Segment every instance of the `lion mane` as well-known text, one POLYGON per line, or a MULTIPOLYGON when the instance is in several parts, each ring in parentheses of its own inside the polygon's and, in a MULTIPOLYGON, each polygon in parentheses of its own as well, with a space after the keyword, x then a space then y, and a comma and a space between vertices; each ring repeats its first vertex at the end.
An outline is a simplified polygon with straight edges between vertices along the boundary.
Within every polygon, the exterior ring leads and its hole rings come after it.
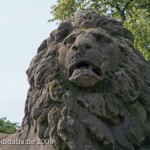
POLYGON ((69 150, 136 150, 145 150, 150 148, 150 76, 148 70, 148 66, 142 54, 134 48, 134 38, 131 32, 127 29, 123 27, 122 23, 108 16, 101 16, 96 12, 92 10, 86 10, 82 11, 78 11, 71 20, 64 21, 59 25, 57 29, 50 33, 50 37, 42 42, 34 58, 33 58, 27 71, 28 79, 30 86, 27 97, 25 108, 25 114, 21 128, 21 138, 29 138, 31 130, 41 139, 52 139, 54 149, 69 150))

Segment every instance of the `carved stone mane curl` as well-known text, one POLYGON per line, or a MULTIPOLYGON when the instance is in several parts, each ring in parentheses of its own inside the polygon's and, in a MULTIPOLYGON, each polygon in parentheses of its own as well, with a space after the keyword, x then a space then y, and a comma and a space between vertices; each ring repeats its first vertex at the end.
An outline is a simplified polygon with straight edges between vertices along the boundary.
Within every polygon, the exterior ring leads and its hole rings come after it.
MULTIPOLYGON (((31 62, 28 71, 27 69, 28 80, 30 84, 25 107, 25 115, 22 123, 21 132, 21 138, 28 138, 32 130, 41 139, 53 139, 53 145, 55 149, 70 150, 122 150, 124 149, 133 150, 137 149, 142 150, 150 148, 150 76, 148 70, 147 64, 141 53, 134 49, 134 39, 132 33, 127 29, 122 26, 122 23, 108 16, 101 16, 94 11, 88 10, 83 11, 78 11, 75 15, 72 21, 66 21, 61 23, 56 30, 51 33, 49 38, 43 41, 38 50, 36 55, 31 62), (95 30, 99 31, 111 40, 115 48, 111 51, 103 51, 101 56, 97 56, 93 62, 94 63, 100 62, 100 71, 96 68, 92 70, 99 75, 103 74, 103 78, 98 82, 94 77, 91 88, 87 83, 88 87, 79 85, 80 83, 70 81, 67 64, 66 62, 72 58, 76 59, 72 52, 67 55, 65 51, 70 51, 64 46, 67 39, 68 44, 73 43, 70 39, 71 34, 77 37, 83 32, 85 36, 88 36, 88 40, 95 41, 92 35, 95 30)), ((83 67, 89 67, 85 62, 83 67)), ((86 57, 92 57, 92 54, 86 57)))

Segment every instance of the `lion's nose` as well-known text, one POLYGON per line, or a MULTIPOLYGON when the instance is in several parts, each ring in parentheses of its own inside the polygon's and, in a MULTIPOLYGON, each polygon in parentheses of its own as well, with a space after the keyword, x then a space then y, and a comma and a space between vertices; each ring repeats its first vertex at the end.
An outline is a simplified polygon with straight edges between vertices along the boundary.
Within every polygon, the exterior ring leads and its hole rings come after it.
POLYGON ((86 51, 91 49, 92 47, 91 41, 87 38, 82 38, 84 37, 80 38, 82 37, 78 38, 77 38, 73 46, 72 45, 72 50, 77 51, 86 51))

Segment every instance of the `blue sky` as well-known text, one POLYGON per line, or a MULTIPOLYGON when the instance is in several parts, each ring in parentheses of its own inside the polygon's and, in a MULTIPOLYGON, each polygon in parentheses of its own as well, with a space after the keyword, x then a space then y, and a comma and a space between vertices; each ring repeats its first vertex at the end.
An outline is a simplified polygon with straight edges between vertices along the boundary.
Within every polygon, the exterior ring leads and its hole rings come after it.
POLYGON ((21 122, 24 114, 24 106, 26 98, 29 85, 27 81, 26 71, 28 67, 31 60, 36 53, 38 47, 43 40, 48 37, 51 31, 57 27, 56 23, 48 23, 47 20, 51 18, 50 11, 51 5, 55 4, 57 0, 46 0, 48 1, 36 0, 1 0, 0 5, 0 117, 7 117, 7 119, 13 122, 21 122))

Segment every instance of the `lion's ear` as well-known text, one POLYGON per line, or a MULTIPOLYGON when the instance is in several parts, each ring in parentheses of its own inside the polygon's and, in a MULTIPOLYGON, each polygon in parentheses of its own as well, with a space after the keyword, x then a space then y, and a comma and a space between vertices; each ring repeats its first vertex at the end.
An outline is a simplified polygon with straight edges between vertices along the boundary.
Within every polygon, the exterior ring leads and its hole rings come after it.
POLYGON ((54 35, 55 37, 55 41, 58 42, 62 42, 63 39, 69 35, 69 33, 71 33, 73 29, 73 27, 71 23, 72 22, 65 21, 67 22, 62 22, 58 27, 54 35))
POLYGON ((61 30, 67 27, 68 28, 73 28, 72 24, 70 23, 72 22, 66 21, 61 23, 60 23, 57 30, 61 30))
POLYGON ((132 32, 125 28, 124 29, 123 27, 124 37, 130 41, 134 44, 134 37, 132 33, 132 32))
POLYGON ((62 42, 64 38, 68 36, 69 34, 70 32, 71 34, 72 29, 67 27, 67 28, 62 29, 57 31, 55 34, 55 41, 58 42, 62 42))

